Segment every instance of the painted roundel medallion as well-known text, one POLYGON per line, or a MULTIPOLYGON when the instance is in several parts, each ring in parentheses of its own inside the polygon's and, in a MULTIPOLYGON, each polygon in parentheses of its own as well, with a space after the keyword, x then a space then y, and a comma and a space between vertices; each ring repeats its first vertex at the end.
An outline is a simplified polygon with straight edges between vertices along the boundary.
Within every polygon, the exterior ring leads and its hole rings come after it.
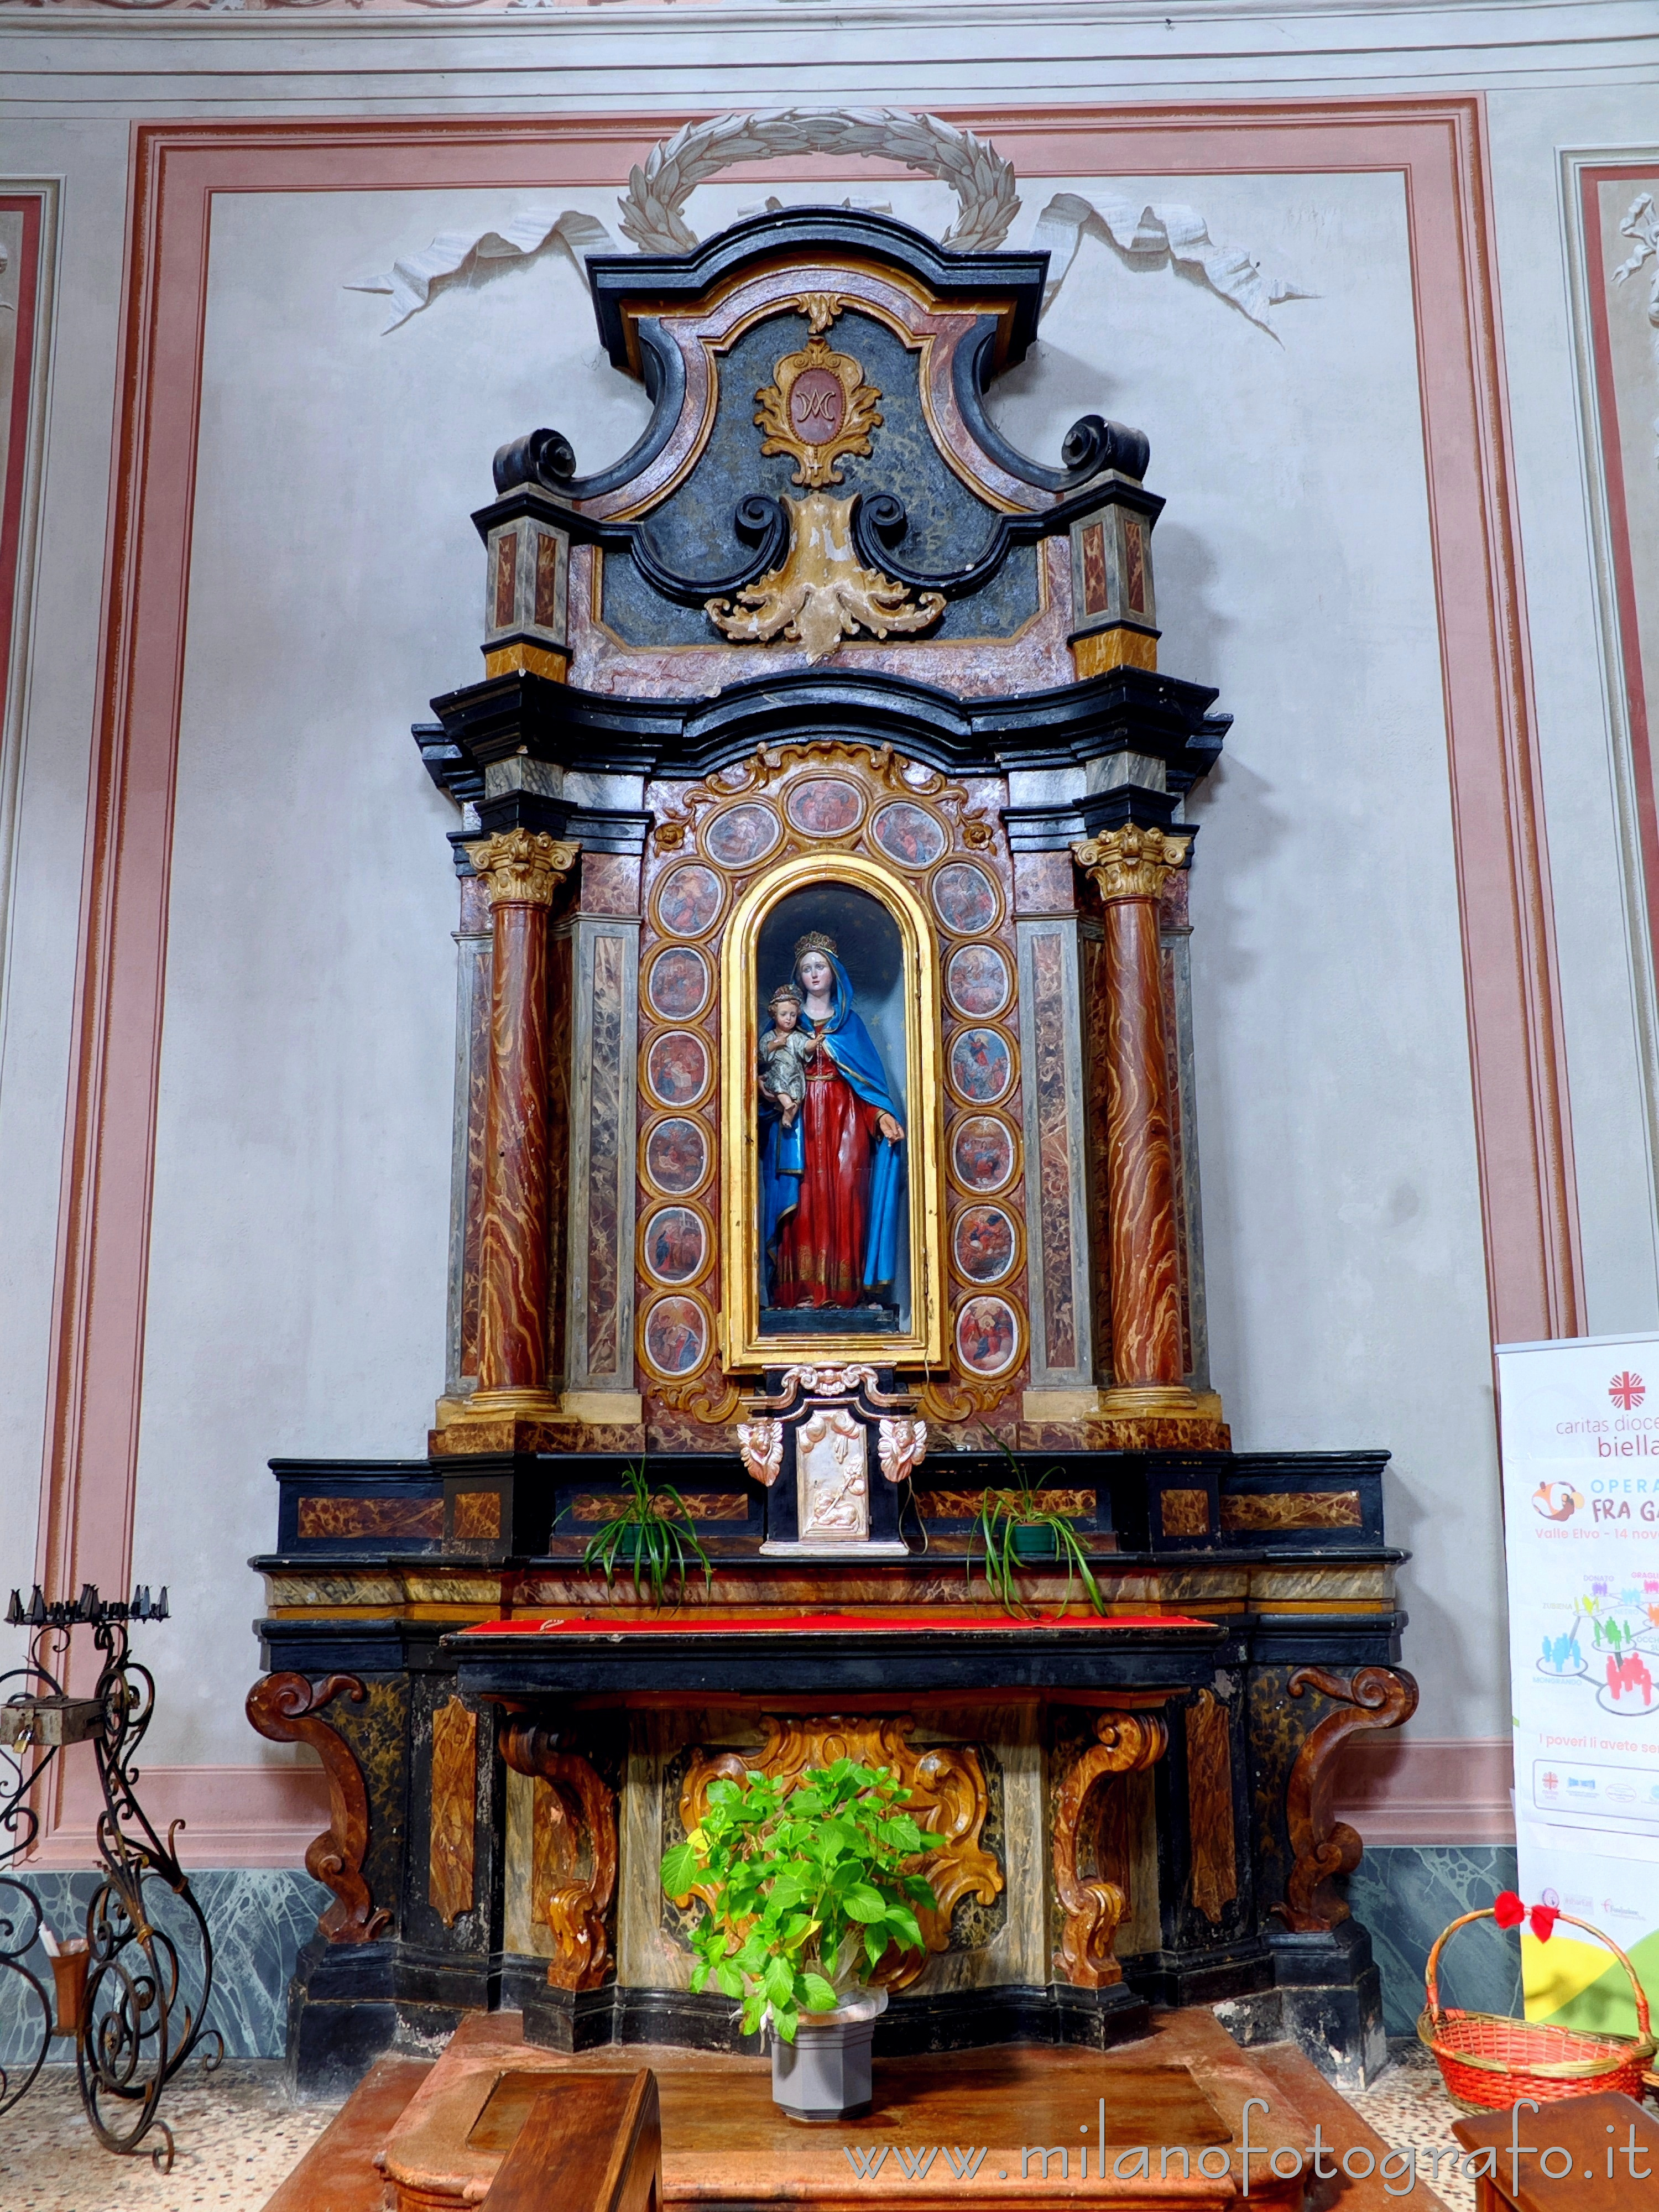
POLYGON ((932 898, 940 921, 948 931, 957 936, 979 936, 995 926, 1000 914, 1000 902, 995 887, 987 872, 973 862, 959 861, 940 870, 932 884, 932 898))
POLYGON ((772 850, 782 836, 781 824, 770 808, 751 802, 743 802, 720 813, 703 830, 701 842, 708 856, 725 868, 741 869, 758 862, 772 850))
POLYGON ((794 786, 787 796, 786 809, 791 823, 806 836, 838 837, 855 828, 862 816, 865 803, 857 786, 840 777, 814 777, 794 786))
POLYGON ((706 1361, 710 1341, 708 1316, 699 1301, 685 1295, 660 1297, 647 1308, 641 1322, 641 1344, 647 1360, 658 1372, 672 1377, 695 1373, 706 1361))
POLYGON ((945 969, 945 990, 954 1012, 969 1018, 981 1018, 1000 1014, 1009 1003, 1013 988, 1008 961, 997 945, 982 944, 960 946, 951 954, 945 969))
POLYGON ((690 1118, 676 1116, 659 1121, 648 1133, 644 1147, 645 1169, 647 1179, 657 1190, 669 1196, 688 1196, 702 1187, 710 1166, 708 1133, 701 1122, 690 1118))
POLYGON ((957 1314, 955 1334, 956 1349, 963 1365, 977 1375, 988 1377, 1005 1374, 1017 1364, 1020 1355, 1019 1319, 1007 1299, 993 1294, 968 1298, 957 1314))
POLYGON ((898 800, 880 807, 871 823, 870 835, 881 851, 902 868, 921 870, 932 866, 946 850, 947 838, 944 827, 930 811, 909 801, 898 800))
POLYGON ((647 1088, 658 1103, 670 1107, 684 1107, 699 1102, 711 1086, 713 1079, 712 1056, 706 1041, 694 1031, 672 1030, 659 1034, 650 1044, 646 1060, 647 1088))
POLYGON ((951 1042, 947 1066, 951 1088, 965 1103, 976 1105, 994 1104, 1005 1097, 1011 1087, 1013 1075, 1012 1054, 1008 1040, 997 1030, 976 1027, 959 1030, 951 1042))
POLYGON ((708 1004, 712 987, 712 971, 705 954, 693 948, 674 946, 661 951, 652 963, 647 980, 646 998, 653 1013, 668 1020, 685 1020, 696 1017, 708 1004))
POLYGON ((951 1171, 956 1182, 965 1191, 978 1194, 1001 1191, 1014 1176, 1017 1155, 1012 1129, 1000 1116, 992 1114, 965 1115, 954 1123, 951 1143, 951 1171))
POLYGON ((641 1231, 641 1250, 646 1269, 656 1281, 672 1286, 693 1282, 703 1270, 708 1254, 708 1234, 702 1216, 690 1206, 660 1206, 648 1215, 641 1231))
POLYGON ((724 894, 720 878, 714 870, 695 860, 673 867, 664 878, 656 895, 657 918, 663 934, 677 937, 698 937, 712 927, 722 906, 724 894))
POLYGON ((1012 1272, 1018 1256, 1018 1236, 1013 1218, 1002 1206, 975 1205, 964 1207, 957 1216, 952 1230, 952 1257, 957 1272, 966 1280, 977 1285, 999 1283, 1012 1272))

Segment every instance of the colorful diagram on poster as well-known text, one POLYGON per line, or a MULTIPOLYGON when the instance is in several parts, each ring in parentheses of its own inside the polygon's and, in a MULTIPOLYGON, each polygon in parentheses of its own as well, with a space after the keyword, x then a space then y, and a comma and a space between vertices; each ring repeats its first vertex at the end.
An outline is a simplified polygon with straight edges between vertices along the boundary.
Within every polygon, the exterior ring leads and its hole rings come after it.
MULTIPOLYGON (((1651 2000, 1659 2004, 1659 1337, 1498 1347, 1510 1630, 1516 1826, 1521 1894, 1592 1923, 1631 1956, 1651 2000)), ((1547 1944, 1522 1936, 1528 2018, 1629 2033, 1635 2011, 1623 1970, 1595 1942, 1558 1929, 1547 1944)))

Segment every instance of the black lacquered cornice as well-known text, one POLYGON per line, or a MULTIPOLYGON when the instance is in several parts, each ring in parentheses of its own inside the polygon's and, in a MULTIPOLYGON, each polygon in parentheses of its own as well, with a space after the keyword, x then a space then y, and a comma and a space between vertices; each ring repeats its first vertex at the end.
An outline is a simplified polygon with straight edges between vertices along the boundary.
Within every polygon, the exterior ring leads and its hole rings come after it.
POLYGON ((918 283, 944 305, 982 305, 988 295, 1008 300, 1012 311, 1007 345, 997 368, 1022 361, 1036 334, 1049 259, 1046 252, 954 252, 925 234, 890 217, 837 207, 785 209, 736 223, 684 254, 668 256, 635 254, 587 257, 586 270, 601 339, 616 367, 629 370, 625 311, 690 307, 744 272, 776 261, 782 264, 858 255, 900 271, 918 283))
POLYGON ((761 746, 825 738, 891 746, 906 756, 957 776, 1077 767, 1121 751, 1162 761, 1171 796, 1181 796, 1205 775, 1218 757, 1231 717, 1211 712, 1217 691, 1164 675, 1126 666, 1074 684, 1005 699, 972 700, 905 678, 843 670, 798 670, 732 686, 714 697, 675 701, 620 699, 519 673, 487 679, 433 701, 443 741, 423 731, 421 749, 434 776, 459 798, 459 779, 478 776, 488 763, 521 755, 569 770, 697 781, 761 746))

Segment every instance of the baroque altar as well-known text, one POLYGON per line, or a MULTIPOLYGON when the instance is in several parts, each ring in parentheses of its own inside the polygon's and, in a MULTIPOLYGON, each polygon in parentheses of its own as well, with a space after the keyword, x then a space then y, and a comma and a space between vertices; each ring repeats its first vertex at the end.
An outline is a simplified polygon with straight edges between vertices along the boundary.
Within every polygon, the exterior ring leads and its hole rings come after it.
POLYGON ((1361 1845, 1330 1811, 1335 1756, 1355 1729, 1396 1726, 1414 1706, 1380 1503, 1384 1453, 1236 1453, 1208 1370, 1188 958, 1192 792, 1226 738, 1214 691, 1160 670, 1147 439, 1088 414, 1050 465, 1026 458, 994 426, 986 394, 1031 348, 1047 268, 1041 252, 953 252, 882 216, 814 209, 758 216, 682 255, 593 258, 586 266, 603 347, 653 404, 634 449, 587 476, 560 432, 538 428, 501 449, 477 525, 484 550, 483 669, 414 732, 427 771, 453 805, 459 961, 447 1369, 420 1461, 283 1462, 252 1725, 319 1754, 333 1809, 307 1863, 333 1894, 293 1984, 289 2050, 303 2081, 351 2077, 400 2033, 446 2031, 471 2008, 521 2009, 530 2038, 568 2051, 618 2040, 730 2046, 730 2005, 692 1992, 685 1911, 662 1895, 659 1869, 720 1772, 793 1772, 844 1752, 896 1769, 937 1836, 926 1954, 894 1968, 877 2049, 923 2051, 1014 2039, 1102 2045, 1145 2033, 1152 2005, 1218 2002, 1241 2037, 1291 2033, 1342 2080, 1363 2079, 1383 2057, 1376 1966, 1339 1887, 1361 1845), (588 1538, 618 1511, 629 1467, 678 1498, 712 1567, 663 1613, 583 1564, 588 1538), (1102 1595, 1097 1613, 1058 1563, 1028 1570, 1024 1613, 988 1603, 966 1573, 981 1504, 1024 1477, 1067 1522, 1102 1595))

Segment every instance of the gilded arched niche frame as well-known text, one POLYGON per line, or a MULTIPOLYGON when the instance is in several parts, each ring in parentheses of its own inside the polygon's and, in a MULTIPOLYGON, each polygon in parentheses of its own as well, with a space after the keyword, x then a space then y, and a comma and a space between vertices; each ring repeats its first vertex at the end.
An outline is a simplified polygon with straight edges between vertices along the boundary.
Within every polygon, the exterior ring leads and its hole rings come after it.
POLYGON ((946 1359, 945 1277, 939 958, 933 925, 925 907, 898 874, 861 855, 819 849, 784 860, 759 876, 740 899, 727 925, 721 957, 721 1171, 723 1188, 724 1364, 731 1370, 852 1358, 888 1364, 939 1366, 946 1359), (905 1029, 909 1213, 910 1327, 896 1334, 760 1334, 761 1291, 757 1003, 758 940, 767 916, 792 891, 840 883, 875 898, 895 921, 901 946, 905 1029))

